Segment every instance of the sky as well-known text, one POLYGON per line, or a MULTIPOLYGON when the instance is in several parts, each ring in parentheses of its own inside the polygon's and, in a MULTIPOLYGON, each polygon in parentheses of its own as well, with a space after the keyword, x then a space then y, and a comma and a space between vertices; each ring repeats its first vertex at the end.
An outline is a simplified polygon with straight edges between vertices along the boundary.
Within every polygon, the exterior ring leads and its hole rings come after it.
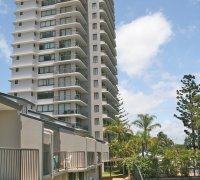
MULTIPOLYGON (((177 143, 182 143, 184 139, 184 128, 181 121, 174 118, 176 111, 176 90, 181 88, 180 81, 184 74, 194 74, 199 79, 200 55, 200 0, 134 0, 115 0, 116 33, 118 69, 119 88, 121 96, 124 101, 125 110, 129 113, 129 121, 135 121, 137 114, 146 113, 157 116, 156 122, 160 123, 163 127, 152 132, 152 135, 156 135, 157 132, 162 131, 165 133, 177 143)), ((14 32, 14 25, 13 27, 15 5, 13 0, 0 0, 0 91, 5 93, 9 92, 10 86, 9 82, 11 61, 10 56, 12 52, 11 44, 13 41, 12 32, 14 32)), ((137 130, 134 126, 133 131, 137 130)))

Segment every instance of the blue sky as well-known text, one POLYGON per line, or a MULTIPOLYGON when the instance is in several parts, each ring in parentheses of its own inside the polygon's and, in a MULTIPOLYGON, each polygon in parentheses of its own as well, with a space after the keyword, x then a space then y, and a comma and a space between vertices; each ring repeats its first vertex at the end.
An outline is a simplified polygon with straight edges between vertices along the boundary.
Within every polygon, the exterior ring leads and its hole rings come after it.
MULTIPOLYGON (((165 1, 161 0, 115 0, 116 25, 118 52, 119 88, 124 99, 125 104, 130 120, 134 120, 135 116, 139 113, 147 113, 157 115, 157 121, 162 124, 162 130, 177 142, 182 142, 184 138, 183 127, 180 121, 176 120, 172 115, 175 113, 176 105, 175 93, 177 88, 180 88, 180 81, 183 75, 190 73, 199 75, 200 57, 200 0, 169 0, 165 1)), ((15 7, 13 0, 0 0, 0 59, 1 63, 0 68, 0 91, 4 92, 8 92, 10 87, 8 80, 10 76, 9 68, 11 64, 9 58, 10 54, 12 50, 11 45, 13 39, 11 34, 14 30, 13 24, 14 16, 13 12, 15 7)))

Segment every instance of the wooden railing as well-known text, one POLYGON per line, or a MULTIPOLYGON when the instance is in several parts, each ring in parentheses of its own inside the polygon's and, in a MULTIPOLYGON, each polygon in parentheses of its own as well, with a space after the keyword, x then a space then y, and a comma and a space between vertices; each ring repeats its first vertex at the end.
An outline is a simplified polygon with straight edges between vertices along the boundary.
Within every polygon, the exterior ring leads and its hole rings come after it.
POLYGON ((39 163, 39 150, 29 149, 10 149, 0 148, 0 180, 40 180, 39 163))

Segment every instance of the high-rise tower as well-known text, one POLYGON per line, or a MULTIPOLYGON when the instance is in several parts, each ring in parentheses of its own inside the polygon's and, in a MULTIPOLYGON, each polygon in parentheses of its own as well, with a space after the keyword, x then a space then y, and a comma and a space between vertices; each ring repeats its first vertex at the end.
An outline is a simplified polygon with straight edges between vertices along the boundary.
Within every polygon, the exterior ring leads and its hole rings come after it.
POLYGON ((117 87, 117 81, 116 56, 114 4, 113 0, 20 0, 16 0, 16 20, 14 23, 15 28, 12 59, 13 61, 11 69, 12 73, 10 94, 24 98, 36 104, 38 112, 43 112, 56 118, 67 125, 89 131, 93 137, 103 140, 103 128, 110 123, 118 112, 116 107, 117 101, 116 96, 118 92, 117 87))

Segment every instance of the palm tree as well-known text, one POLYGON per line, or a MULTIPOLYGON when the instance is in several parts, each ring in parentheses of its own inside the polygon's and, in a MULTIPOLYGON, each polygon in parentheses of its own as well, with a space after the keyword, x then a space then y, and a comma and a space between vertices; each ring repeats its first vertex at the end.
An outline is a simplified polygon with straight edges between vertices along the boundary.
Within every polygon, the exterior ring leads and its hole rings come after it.
POLYGON ((153 124, 152 124, 154 120, 156 117, 157 116, 146 114, 139 114, 138 117, 138 119, 133 122, 133 126, 134 125, 143 130, 142 135, 143 136, 141 136, 143 140, 142 145, 142 154, 144 157, 144 153, 146 149, 147 151, 147 142, 148 144, 147 140, 150 135, 150 132, 154 129, 158 127, 162 127, 161 126, 159 123, 153 124))

